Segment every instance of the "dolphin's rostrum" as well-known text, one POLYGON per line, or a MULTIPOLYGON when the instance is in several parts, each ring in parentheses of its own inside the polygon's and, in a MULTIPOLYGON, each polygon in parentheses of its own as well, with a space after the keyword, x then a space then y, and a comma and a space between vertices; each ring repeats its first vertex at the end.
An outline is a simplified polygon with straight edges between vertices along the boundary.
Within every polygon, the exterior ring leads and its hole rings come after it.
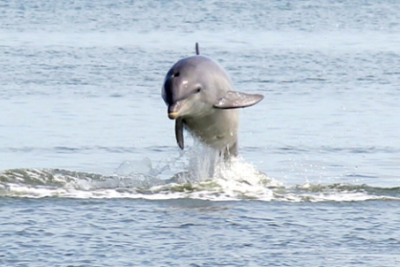
POLYGON ((175 133, 177 142, 180 148, 184 149, 183 127, 185 128, 195 136, 203 143, 216 149, 223 153, 225 158, 237 155, 237 136, 239 115, 237 108, 242 108, 251 106, 262 100, 263 96, 259 94, 251 94, 235 92, 231 81, 228 75, 221 66, 211 59, 207 57, 200 55, 199 47, 196 42, 196 55, 182 59, 173 65, 166 75, 162 89, 162 96, 168 107, 168 115, 170 119, 175 119, 175 133))

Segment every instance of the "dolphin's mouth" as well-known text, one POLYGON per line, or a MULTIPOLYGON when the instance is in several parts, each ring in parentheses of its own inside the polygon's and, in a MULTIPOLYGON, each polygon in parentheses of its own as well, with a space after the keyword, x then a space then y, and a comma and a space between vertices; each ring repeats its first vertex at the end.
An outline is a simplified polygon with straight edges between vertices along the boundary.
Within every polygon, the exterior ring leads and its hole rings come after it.
POLYGON ((182 101, 177 101, 177 102, 168 106, 168 115, 169 119, 174 119, 178 118, 181 114, 182 109, 185 105, 187 101, 185 100, 180 100, 182 101))
POLYGON ((179 117, 179 113, 177 112, 172 112, 168 113, 169 120, 170 119, 175 119, 179 117))

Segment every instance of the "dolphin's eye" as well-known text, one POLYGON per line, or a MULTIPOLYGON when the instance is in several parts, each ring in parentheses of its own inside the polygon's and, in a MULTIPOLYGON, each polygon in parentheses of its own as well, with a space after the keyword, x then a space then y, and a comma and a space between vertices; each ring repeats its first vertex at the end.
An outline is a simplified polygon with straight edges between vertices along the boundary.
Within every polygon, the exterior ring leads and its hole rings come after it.
POLYGON ((179 77, 181 75, 179 74, 181 73, 177 72, 173 74, 173 77, 179 77))
POLYGON ((199 93, 201 91, 201 87, 197 87, 196 89, 196 93, 199 93))

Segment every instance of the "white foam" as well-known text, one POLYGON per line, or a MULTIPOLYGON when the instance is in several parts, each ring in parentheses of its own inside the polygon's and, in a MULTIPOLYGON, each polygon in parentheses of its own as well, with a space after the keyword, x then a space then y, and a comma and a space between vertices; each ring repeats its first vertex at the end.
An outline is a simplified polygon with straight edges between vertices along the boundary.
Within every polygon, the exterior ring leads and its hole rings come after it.
POLYGON ((72 171, 51 169, 45 170, 23 169, 6 171, 0 174, 0 196, 35 198, 52 197, 85 199, 90 198, 123 198, 157 200, 180 199, 187 198, 214 201, 231 201, 250 200, 296 202, 340 202, 378 200, 400 200, 399 194, 392 195, 374 194, 366 191, 363 186, 339 185, 318 185, 309 183, 299 186, 286 186, 281 182, 259 171, 251 164, 239 158, 228 163, 220 162, 213 166, 214 175, 210 177, 209 172, 211 164, 201 162, 201 164, 191 162, 191 166, 195 165, 195 171, 189 169, 177 173, 171 178, 166 180, 147 174, 132 174, 125 176, 102 176, 97 174, 73 172, 72 171))

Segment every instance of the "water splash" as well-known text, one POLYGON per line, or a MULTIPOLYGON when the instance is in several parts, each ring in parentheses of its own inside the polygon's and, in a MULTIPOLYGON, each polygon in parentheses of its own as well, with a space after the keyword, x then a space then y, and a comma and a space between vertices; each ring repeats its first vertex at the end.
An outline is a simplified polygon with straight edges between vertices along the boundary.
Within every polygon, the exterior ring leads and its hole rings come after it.
POLYGON ((71 198, 129 198, 152 199, 173 199, 182 198, 201 199, 214 201, 241 200, 300 202, 308 201, 313 202, 387 200, 400 200, 400 188, 381 188, 364 185, 338 184, 325 185, 308 183, 303 185, 291 186, 286 186, 278 180, 269 177, 242 159, 238 158, 226 163, 220 162, 214 166, 214 176, 198 176, 210 170, 204 169, 200 172, 201 168, 192 172, 188 170, 177 173, 166 180, 152 174, 165 170, 165 165, 159 165, 160 169, 154 168, 150 165, 143 169, 143 162, 139 162, 144 173, 135 173, 125 168, 129 173, 121 173, 117 175, 105 176, 98 174, 56 169, 19 169, 7 170, 0 173, 0 197, 15 197, 38 198, 48 197, 71 198))
POLYGON ((287 186, 256 169, 253 165, 240 158, 234 158, 225 162, 216 151, 204 146, 196 145, 194 149, 189 149, 186 153, 158 162, 155 167, 149 158, 145 158, 139 161, 125 161, 117 169, 114 175, 106 176, 100 174, 80 172, 58 169, 19 169, 7 170, 0 173, 0 197, 22 197, 33 198, 50 197, 73 198, 130 198, 153 199, 169 199, 186 198, 218 201, 247 200, 297 202, 308 201, 312 202, 327 201, 355 201, 378 200, 400 200, 400 188, 378 188, 365 185, 335 184, 329 185, 313 184, 307 183, 303 185, 287 186))

